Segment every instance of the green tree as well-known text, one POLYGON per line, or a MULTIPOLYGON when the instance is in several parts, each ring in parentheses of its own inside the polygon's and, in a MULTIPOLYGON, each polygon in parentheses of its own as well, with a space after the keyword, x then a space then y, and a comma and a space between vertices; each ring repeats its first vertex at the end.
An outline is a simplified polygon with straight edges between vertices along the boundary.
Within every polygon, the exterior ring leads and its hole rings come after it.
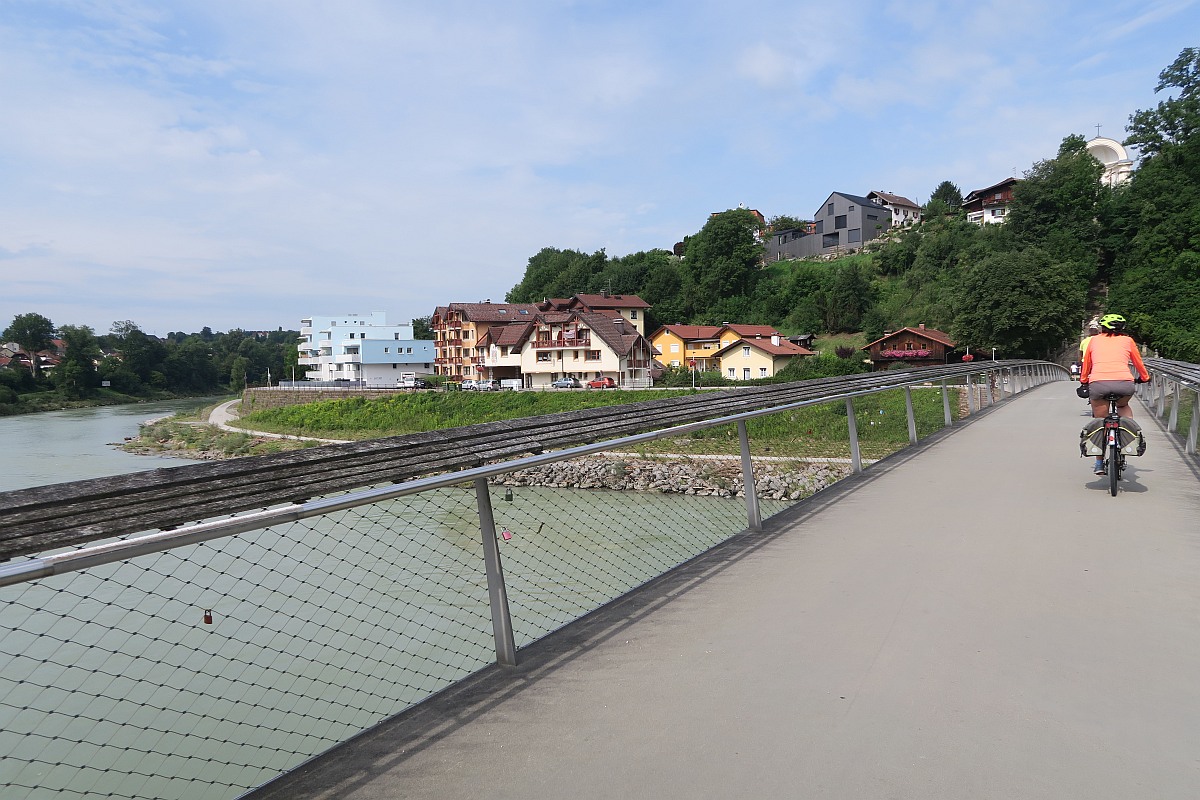
POLYGON ((65 355, 54 373, 54 380, 60 392, 69 399, 80 399, 90 396, 99 385, 99 380, 96 363, 102 355, 93 330, 87 326, 63 325, 59 332, 65 346, 65 355))
POLYGON ((806 228, 809 223, 799 218, 787 215, 779 215, 769 219, 767 225, 767 229, 773 232, 806 228))
POLYGON ((0 336, 4 341, 18 343, 31 361, 31 373, 36 376, 40 371, 36 354, 51 347, 55 332, 55 327, 49 319, 39 314, 32 313, 18 314, 0 336))
POLYGON ((413 335, 415 340, 430 340, 434 338, 432 327, 432 314, 424 317, 416 318, 412 319, 413 329, 413 335))
MULTIPOLYGON (((959 187, 955 184, 948 180, 943 180, 934 190, 930 197, 930 202, 939 201, 943 204, 948 211, 953 212, 957 211, 963 205, 963 198, 959 187)), ((933 213, 928 211, 928 204, 927 207, 927 213, 933 213)))
POLYGON ((1079 280, 1071 263, 1056 262, 1042 248, 1028 247, 1020 250, 993 253, 967 268, 954 299, 955 313, 951 334, 959 345, 982 349, 999 346, 1005 353, 1020 357, 1044 358, 1056 353, 1064 341, 1077 333, 1086 295, 1086 284, 1079 280))
POLYGON ((712 215, 700 232, 689 238, 683 262, 685 309, 694 317, 712 314, 711 310, 721 300, 749 295, 754 287, 754 280, 762 260, 764 249, 758 237, 761 226, 757 217, 746 209, 736 209, 712 215))
POLYGON ((1161 102, 1153 109, 1138 111, 1131 115, 1127 129, 1129 133, 1124 145, 1138 147, 1144 160, 1154 159, 1170 144, 1180 144, 1193 138, 1200 129, 1200 48, 1185 48, 1173 63, 1159 73, 1159 82, 1154 89, 1156 93, 1169 88, 1179 88, 1179 95, 1161 102))

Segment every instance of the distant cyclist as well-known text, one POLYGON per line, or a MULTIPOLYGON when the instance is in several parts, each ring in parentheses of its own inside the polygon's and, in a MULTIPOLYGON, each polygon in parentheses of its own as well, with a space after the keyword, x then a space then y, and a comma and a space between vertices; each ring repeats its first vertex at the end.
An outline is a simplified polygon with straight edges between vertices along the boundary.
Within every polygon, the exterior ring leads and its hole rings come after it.
MULTIPOLYGON (((1088 340, 1080 375, 1081 391, 1086 387, 1094 419, 1105 417, 1108 411, 1105 395, 1117 394, 1117 412, 1122 417, 1133 417, 1133 412, 1128 403, 1136 388, 1130 368, 1131 363, 1142 383, 1151 380, 1132 337, 1123 334, 1126 324, 1124 317, 1116 314, 1107 314, 1100 319, 1100 334, 1092 337, 1088 340)), ((1097 458, 1095 468, 1097 475, 1104 472, 1103 458, 1097 458)))

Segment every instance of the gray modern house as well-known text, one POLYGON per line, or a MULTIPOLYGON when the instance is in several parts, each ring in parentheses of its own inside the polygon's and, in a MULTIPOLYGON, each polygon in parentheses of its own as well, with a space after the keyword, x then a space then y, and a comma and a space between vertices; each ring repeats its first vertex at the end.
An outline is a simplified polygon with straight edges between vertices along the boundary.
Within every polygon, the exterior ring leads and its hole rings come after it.
POLYGON ((797 257, 803 257, 859 249, 867 242, 886 233, 891 226, 892 215, 889 209, 864 197, 834 191, 814 214, 814 233, 789 243, 797 250, 797 257))

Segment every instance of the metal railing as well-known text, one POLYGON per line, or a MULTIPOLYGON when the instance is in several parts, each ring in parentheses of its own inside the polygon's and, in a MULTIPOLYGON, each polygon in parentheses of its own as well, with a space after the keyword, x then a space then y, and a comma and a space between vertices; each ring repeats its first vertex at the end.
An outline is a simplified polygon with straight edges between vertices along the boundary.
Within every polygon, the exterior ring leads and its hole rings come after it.
POLYGON ((1151 383, 1141 391, 1142 400, 1153 412, 1158 419, 1167 416, 1165 426, 1168 433, 1180 436, 1181 423, 1188 428, 1184 445, 1186 453, 1196 456, 1200 426, 1200 413, 1196 413, 1200 405, 1200 365, 1159 358, 1148 358, 1145 363, 1152 376, 1151 383))
POLYGON ((818 397, 372 488, 200 522, 179 519, 179 527, 0 565, 0 637, 0 795, 25 797, 234 798, 492 664, 515 664, 520 649, 740 533, 761 530, 764 520, 892 450, 892 438, 914 442, 953 423, 952 395, 963 394, 969 415, 1047 380, 1068 378, 1065 368, 1042 362, 996 362, 880 377, 865 389, 827 384, 818 397), (778 420, 801 440, 812 427, 844 425, 845 449, 819 460, 759 451, 753 434, 778 420), (680 449, 700 434, 728 442, 724 453, 690 459, 644 452, 658 441, 680 449), (873 394, 902 391, 905 413, 888 415, 873 394))

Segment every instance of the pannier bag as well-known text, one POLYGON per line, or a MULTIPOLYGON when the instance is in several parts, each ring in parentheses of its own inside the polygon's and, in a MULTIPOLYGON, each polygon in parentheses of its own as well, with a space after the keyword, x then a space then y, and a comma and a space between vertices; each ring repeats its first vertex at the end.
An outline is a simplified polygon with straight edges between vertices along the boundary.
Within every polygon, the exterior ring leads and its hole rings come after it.
MULTIPOLYGON (((1097 418, 1090 421, 1082 430, 1080 436, 1080 456, 1105 456, 1106 438, 1103 418, 1097 418)), ((1122 453, 1126 455, 1142 456, 1146 449, 1146 442, 1140 425, 1131 418, 1121 418, 1118 434, 1122 453)))

